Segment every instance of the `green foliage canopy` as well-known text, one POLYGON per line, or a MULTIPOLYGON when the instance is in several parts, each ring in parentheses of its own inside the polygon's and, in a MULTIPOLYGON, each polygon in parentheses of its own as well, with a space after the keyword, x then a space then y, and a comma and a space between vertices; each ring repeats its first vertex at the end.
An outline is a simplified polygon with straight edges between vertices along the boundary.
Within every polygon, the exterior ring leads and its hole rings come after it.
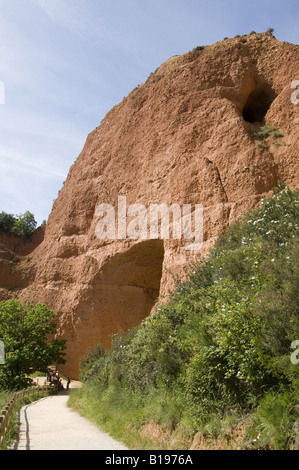
POLYGON ((33 214, 29 210, 22 214, 15 216, 11 214, 8 214, 2 211, 0 215, 0 231, 13 233, 22 236, 28 236, 33 233, 36 229, 37 223, 33 214))
POLYGON ((27 211, 23 214, 18 215, 13 229, 14 233, 27 236, 31 234, 35 231, 37 224, 33 214, 31 212, 27 211))
POLYGON ((56 327, 54 323, 55 314, 44 305, 40 304, 34 305, 28 302, 24 308, 18 300, 10 300, 0 303, 0 340, 4 343, 5 351, 5 364, 0 366, 0 388, 7 389, 20 389, 27 385, 28 381, 27 375, 35 371, 46 371, 48 366, 52 364, 59 364, 64 363, 64 358, 65 340, 57 339, 53 339, 56 332, 56 327))
POLYGON ((0 214, 0 231, 7 232, 13 232, 14 225, 15 223, 15 219, 13 215, 12 214, 8 214, 3 211, 0 214))

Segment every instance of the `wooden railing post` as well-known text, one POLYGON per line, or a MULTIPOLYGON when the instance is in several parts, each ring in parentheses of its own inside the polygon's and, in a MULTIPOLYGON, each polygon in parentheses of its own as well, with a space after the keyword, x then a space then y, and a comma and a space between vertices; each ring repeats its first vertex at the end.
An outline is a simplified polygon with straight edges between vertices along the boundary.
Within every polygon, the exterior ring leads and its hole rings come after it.
POLYGON ((1 414, 0 419, 0 444, 1 446, 4 435, 5 430, 4 429, 4 415, 1 414))
POLYGON ((3 442, 6 431, 8 427, 9 419, 11 413, 14 406, 18 401, 30 396, 30 394, 35 392, 39 395, 41 393, 46 392, 50 394, 52 391, 57 392, 57 386, 53 387, 49 385, 33 387, 15 393, 13 397, 9 403, 1 413, 0 409, 0 446, 3 442))

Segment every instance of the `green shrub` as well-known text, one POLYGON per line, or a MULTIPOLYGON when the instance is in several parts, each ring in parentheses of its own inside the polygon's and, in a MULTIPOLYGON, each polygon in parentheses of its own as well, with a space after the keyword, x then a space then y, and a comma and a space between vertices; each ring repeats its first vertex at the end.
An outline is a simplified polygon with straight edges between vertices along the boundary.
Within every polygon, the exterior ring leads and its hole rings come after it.
POLYGON ((5 362, 0 368, 0 389, 9 390, 13 390, 25 388, 30 380, 27 376, 34 370, 46 371, 49 364, 56 363, 65 363, 63 358, 66 340, 52 339, 56 332, 56 326, 54 323, 55 314, 44 305, 42 304, 33 305, 28 303, 24 306, 17 300, 9 300, 0 304, 0 338, 5 347, 5 362))
POLYGON ((193 49, 192 52, 199 52, 205 49, 206 46, 205 46, 201 45, 203 46, 198 46, 193 49))
POLYGON ((15 223, 15 219, 13 215, 12 214, 8 214, 2 211, 0 215, 0 231, 7 232, 12 232, 15 223))
POLYGON ((299 416, 293 403, 298 402, 298 394, 297 401, 293 391, 286 390, 280 391, 271 391, 267 393, 261 399, 258 407, 252 418, 252 423, 247 432, 251 442, 250 447, 256 449, 269 450, 267 449, 284 450, 290 448, 294 439, 294 429, 299 416))
MULTIPOLYGON (((167 303, 158 305, 154 313, 126 335, 120 334, 114 338, 111 350, 89 355, 84 364, 83 370, 88 384, 97 388, 101 400, 119 387, 124 395, 135 396, 143 403, 142 419, 151 419, 144 411, 149 409, 149 391, 157 406, 163 403, 170 427, 182 422, 187 423, 194 432, 204 426, 209 428, 209 420, 224 420, 233 414, 257 413, 252 429, 259 430, 261 426, 268 426, 267 437, 276 424, 270 421, 271 409, 273 404, 273 419, 282 419, 286 438, 278 431, 271 445, 277 448, 288 448, 294 432, 294 409, 298 395, 298 366, 291 363, 291 343, 299 337, 299 236, 299 190, 292 191, 281 183, 271 198, 262 200, 258 208, 244 215, 240 220, 229 227, 226 234, 220 237, 208 257, 187 267, 187 279, 178 282, 167 303), (277 392, 282 386, 284 393, 278 396, 277 392), (171 400, 166 407, 164 397, 171 400), (182 414, 177 413, 178 407, 182 407, 182 414)), ((163 422, 160 405, 156 415, 152 409, 152 418, 163 422)))
POLYGON ((285 145, 284 143, 280 144, 278 144, 277 139, 281 139, 284 136, 282 132, 274 126, 270 126, 266 125, 257 130, 251 132, 252 136, 255 141, 256 145, 266 148, 268 148, 270 142, 277 146, 280 145, 285 145))
POLYGON ((28 211, 24 212, 26 213, 17 216, 15 223, 13 227, 13 232, 21 236, 28 236, 34 232, 36 228, 37 224, 33 214, 28 211))
POLYGON ((5 391, 0 389, 0 413, 4 408, 10 401, 13 397, 14 392, 10 391, 5 391))
POLYGON ((37 224, 33 214, 31 212, 27 211, 23 214, 17 216, 11 215, 13 214, 8 214, 2 211, 0 215, 0 231, 9 233, 13 233, 22 236, 29 236, 35 231, 37 224))

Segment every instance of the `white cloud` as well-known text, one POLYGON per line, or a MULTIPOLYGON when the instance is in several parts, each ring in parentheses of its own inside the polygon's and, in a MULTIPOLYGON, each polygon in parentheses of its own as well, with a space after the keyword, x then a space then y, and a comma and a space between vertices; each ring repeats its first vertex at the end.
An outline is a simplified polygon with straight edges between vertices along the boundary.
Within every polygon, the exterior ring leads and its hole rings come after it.
MULTIPOLYGON (((108 16, 101 12, 101 2, 93 2, 89 0, 30 0, 34 3, 39 6, 42 10, 51 20, 55 24, 77 36, 83 41, 88 43, 93 46, 97 45, 105 49, 115 47, 120 50, 132 53, 136 52, 140 49, 139 36, 131 29, 126 27, 126 18, 122 18, 120 23, 117 17, 108 16)), ((130 7, 128 4, 127 13, 128 17, 132 16, 130 7)))
POLYGON ((25 155, 22 151, 22 153, 13 148, 10 148, 4 145, 0 144, 0 182, 1 180, 1 172, 5 171, 10 173, 13 178, 16 173, 20 173, 33 176, 42 178, 59 180, 65 176, 65 173, 60 170, 56 166, 54 161, 51 166, 51 161, 46 161, 43 159, 37 159, 29 155, 25 155))
POLYGON ((1 144, 0 149, 0 212, 3 211, 14 214, 24 213, 27 209, 33 212, 38 223, 47 218, 52 206, 53 200, 57 195, 58 189, 62 187, 62 182, 65 178, 65 174, 59 167, 55 167, 54 161, 43 159, 38 160, 25 151, 19 151, 1 144))
POLYGON ((45 14, 55 23, 62 25, 69 30, 74 33, 80 35, 87 32, 88 21, 88 17, 86 9, 84 7, 84 2, 76 0, 30 0, 34 3, 38 4, 45 14))

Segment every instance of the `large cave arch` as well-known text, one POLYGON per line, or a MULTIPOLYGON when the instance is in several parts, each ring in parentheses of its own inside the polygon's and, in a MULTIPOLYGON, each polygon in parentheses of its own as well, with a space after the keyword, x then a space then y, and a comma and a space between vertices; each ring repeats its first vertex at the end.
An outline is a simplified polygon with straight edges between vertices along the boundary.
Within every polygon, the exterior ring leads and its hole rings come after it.
POLYGON ((89 286, 81 297, 76 313, 76 320, 73 324, 74 330, 72 341, 68 343, 68 357, 78 372, 80 361, 94 345, 101 344, 106 349, 110 348, 113 336, 119 332, 126 332, 140 324, 150 313, 157 301, 160 291, 164 257, 164 244, 162 240, 146 240, 138 242, 125 251, 121 251, 112 256, 108 257, 101 267, 93 283, 89 286))
POLYGON ((119 253, 110 258, 102 267, 97 282, 93 288, 94 316, 94 325, 104 347, 109 347, 111 342, 111 336, 119 331, 126 331, 138 325, 149 315, 159 296, 164 258, 164 244, 161 239, 140 241, 127 250, 119 253))

